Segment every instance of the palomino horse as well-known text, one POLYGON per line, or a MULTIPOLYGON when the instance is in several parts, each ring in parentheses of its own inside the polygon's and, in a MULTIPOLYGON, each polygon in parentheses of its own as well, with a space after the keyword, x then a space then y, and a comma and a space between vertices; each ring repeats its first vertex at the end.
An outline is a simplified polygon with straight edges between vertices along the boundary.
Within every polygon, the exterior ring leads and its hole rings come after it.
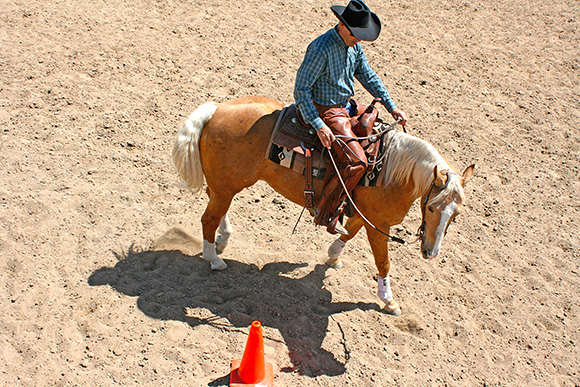
MULTIPOLYGON (((209 202, 201 219, 203 230, 203 258, 209 262, 213 270, 222 270, 228 267, 218 255, 225 248, 232 233, 227 212, 233 198, 237 193, 261 180, 265 181, 276 191, 291 201, 301 206, 305 204, 304 190, 305 182, 304 176, 268 160, 266 154, 273 128, 283 104, 265 97, 245 97, 218 104, 210 102, 201 106, 191 114, 177 136, 172 153, 174 163, 182 178, 194 193, 202 190, 205 176, 209 202)), ((391 292, 389 277, 388 239, 378 229, 386 231, 403 220, 415 200, 421 197, 423 222, 420 228, 421 250, 424 258, 435 258, 439 253, 442 240, 449 224, 460 212, 465 198, 463 186, 473 175, 474 165, 469 166, 461 176, 457 175, 435 149, 425 141, 403 133, 396 133, 390 145, 384 185, 373 187, 357 186, 351 194, 356 205, 374 227, 357 214, 350 218, 345 227, 350 234, 341 236, 329 246, 329 265, 338 268, 342 266, 339 257, 346 243, 365 225, 378 273, 378 295, 386 304, 384 311, 399 316, 400 309, 391 292)), ((322 181, 316 181, 314 188, 316 201, 322 191, 322 181)))

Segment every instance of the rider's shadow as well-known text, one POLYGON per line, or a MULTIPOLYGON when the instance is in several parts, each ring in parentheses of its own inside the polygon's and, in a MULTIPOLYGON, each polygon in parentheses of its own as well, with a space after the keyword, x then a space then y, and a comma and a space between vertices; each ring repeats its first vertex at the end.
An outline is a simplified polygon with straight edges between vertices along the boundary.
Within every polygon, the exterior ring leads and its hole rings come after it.
MULTIPOLYGON (((89 277, 90 286, 109 285, 122 294, 138 297, 137 306, 148 316, 159 319, 183 321, 194 327, 201 324, 220 325, 219 318, 226 318, 232 326, 243 328, 248 327, 253 320, 258 320, 265 326, 277 329, 282 336, 293 366, 281 371, 298 372, 310 376, 326 375, 333 376, 345 373, 345 363, 339 361, 333 353, 321 347, 326 335, 329 317, 333 314, 356 309, 367 310, 380 310, 379 305, 374 303, 333 303, 331 294, 323 286, 327 265, 317 265, 310 273, 300 278, 293 278, 283 275, 308 264, 294 264, 286 262, 268 263, 260 270, 256 265, 227 260, 228 269, 221 272, 213 272, 199 254, 187 255, 177 250, 170 250, 165 243, 164 250, 135 252, 130 249, 126 254, 118 255, 119 261, 114 267, 104 267, 97 270, 89 277), (208 316, 204 309, 209 310, 213 316, 208 316)), ((348 354, 343 346, 334 351, 348 362, 348 354)))

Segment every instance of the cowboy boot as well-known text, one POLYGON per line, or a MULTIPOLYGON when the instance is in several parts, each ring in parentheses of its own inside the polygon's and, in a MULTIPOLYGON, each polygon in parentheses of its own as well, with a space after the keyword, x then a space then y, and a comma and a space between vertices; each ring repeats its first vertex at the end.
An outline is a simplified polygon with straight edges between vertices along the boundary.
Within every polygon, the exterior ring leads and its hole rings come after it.
POLYGON ((347 231, 341 223, 339 218, 341 217, 337 216, 330 221, 330 222, 327 226, 327 231, 332 234, 336 234, 349 235, 348 231, 347 231))
POLYGON ((342 221, 344 217, 345 202, 343 201, 340 205, 334 216, 331 219, 327 227, 327 231, 332 234, 336 234, 349 235, 348 231, 344 227, 342 224, 342 221))
MULTIPOLYGON (((336 234, 337 233, 345 235, 349 235, 345 228, 341 225, 342 215, 342 205, 339 206, 339 210, 335 211, 335 216, 330 216, 329 213, 331 213, 336 206, 330 207, 327 202, 327 206, 323 206, 314 210, 315 222, 316 225, 320 225, 327 226, 327 231, 332 234, 336 234)), ((336 200, 329 199, 329 201, 335 202, 336 200)))

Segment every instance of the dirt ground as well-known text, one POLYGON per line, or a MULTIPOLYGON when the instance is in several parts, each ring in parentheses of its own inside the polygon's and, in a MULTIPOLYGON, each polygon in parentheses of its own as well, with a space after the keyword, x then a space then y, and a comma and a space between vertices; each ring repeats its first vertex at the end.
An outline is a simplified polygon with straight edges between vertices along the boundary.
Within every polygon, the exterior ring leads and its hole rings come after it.
MULTIPOLYGON (((272 1, 90 0, 2 0, 0 15, 0 277, 0 384, 23 386, 227 386, 230 361, 241 357, 251 321, 259 318, 264 326, 266 360, 276 365, 276 386, 580 386, 580 205, 580 26, 577 0, 499 0, 488 2, 428 0, 367 1, 384 23, 380 39, 364 45, 368 59, 409 119, 408 132, 432 143, 459 172, 476 162, 476 175, 466 188, 467 208, 450 229, 438 259, 422 260, 418 245, 390 246, 392 289, 404 312, 400 318, 382 314, 376 292, 376 271, 364 231, 345 247, 344 268, 338 271, 325 266, 326 250, 334 238, 304 217, 291 234, 301 209, 261 183, 240 193, 230 211, 235 233, 223 256, 230 268, 215 274, 201 258, 201 217, 208 197, 192 195, 182 184, 169 158, 175 135, 191 111, 207 100, 221 101, 240 96, 265 95, 290 104, 295 76, 308 42, 337 23, 327 0, 272 1)), ((417 203, 395 232, 411 240, 421 218, 417 203)), ((371 98, 359 89, 360 100, 371 98)))

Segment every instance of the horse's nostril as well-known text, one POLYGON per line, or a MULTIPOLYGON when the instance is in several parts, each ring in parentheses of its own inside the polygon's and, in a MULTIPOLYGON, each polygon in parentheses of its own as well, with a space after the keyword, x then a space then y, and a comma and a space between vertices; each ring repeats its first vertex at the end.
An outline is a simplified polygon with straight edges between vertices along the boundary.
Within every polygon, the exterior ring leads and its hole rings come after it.
POLYGON ((427 249, 423 249, 422 252, 423 257, 426 259, 432 259, 438 256, 438 251, 427 249))

